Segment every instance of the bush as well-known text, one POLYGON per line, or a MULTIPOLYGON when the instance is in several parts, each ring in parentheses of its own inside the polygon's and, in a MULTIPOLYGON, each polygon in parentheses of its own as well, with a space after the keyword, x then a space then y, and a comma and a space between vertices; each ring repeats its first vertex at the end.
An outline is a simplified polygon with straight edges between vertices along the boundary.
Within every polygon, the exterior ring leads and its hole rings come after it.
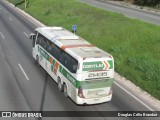
POLYGON ((123 1, 128 2, 128 1, 135 4, 142 6, 154 6, 152 7, 158 6, 158 8, 160 4, 160 0, 113 0, 116 1, 123 1))
POLYGON ((134 3, 138 5, 147 6, 155 6, 160 4, 160 0, 134 0, 134 3))

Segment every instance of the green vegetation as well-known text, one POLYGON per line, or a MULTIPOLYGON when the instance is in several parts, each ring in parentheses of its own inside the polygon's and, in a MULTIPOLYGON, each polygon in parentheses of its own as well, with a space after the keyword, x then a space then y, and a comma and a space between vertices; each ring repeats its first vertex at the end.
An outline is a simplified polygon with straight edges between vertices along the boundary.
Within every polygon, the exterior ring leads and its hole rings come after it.
MULTIPOLYGON (((143 22, 139 20, 130 19, 120 14, 109 12, 96 8, 90 6, 79 2, 75 0, 30 0, 27 10, 27 12, 45 24, 51 26, 62 26, 70 30, 73 24, 77 24, 78 28, 77 30, 77 34, 88 41, 102 49, 112 54, 115 60, 115 70, 123 76, 130 80, 137 85, 152 95, 160 100, 160 40, 160 26, 155 25, 143 22)), ((14 2, 17 0, 8 0, 14 2)))

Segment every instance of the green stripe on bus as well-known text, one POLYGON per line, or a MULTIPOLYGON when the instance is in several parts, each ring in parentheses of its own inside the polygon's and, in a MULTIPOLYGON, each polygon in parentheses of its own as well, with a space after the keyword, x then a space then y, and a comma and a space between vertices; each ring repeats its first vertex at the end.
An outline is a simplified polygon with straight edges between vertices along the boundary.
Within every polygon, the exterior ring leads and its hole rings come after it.
POLYGON ((109 69, 113 69, 113 61, 111 60, 106 61, 108 62, 110 66, 109 69))
POLYGON ((80 85, 83 89, 88 89, 103 88, 112 86, 113 80, 115 79, 112 78, 110 79, 106 79, 96 80, 96 82, 93 78, 93 80, 81 81, 77 81, 77 85, 76 83, 77 86, 75 87, 79 88, 80 85))
POLYGON ((47 52, 46 52, 41 48, 39 47, 38 51, 39 51, 41 55, 49 61, 50 56, 49 56, 47 52))

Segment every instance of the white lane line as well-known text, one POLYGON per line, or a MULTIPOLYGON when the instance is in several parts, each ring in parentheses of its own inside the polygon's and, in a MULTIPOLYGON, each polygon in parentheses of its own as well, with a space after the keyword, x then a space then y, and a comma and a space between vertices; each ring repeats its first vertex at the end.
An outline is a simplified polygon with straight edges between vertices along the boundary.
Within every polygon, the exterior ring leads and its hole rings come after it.
POLYGON ((0 32, 1 35, 4 40, 4 35, 0 32))
POLYGON ((116 82, 114 81, 115 84, 127 93, 139 102, 151 111, 155 111, 154 110, 142 101, 131 93, 129 92, 123 87, 116 82))
POLYGON ((27 80, 29 80, 28 76, 27 75, 24 70, 20 64, 18 64, 20 68, 27 80))
POLYGON ((25 36, 29 38, 28 34, 24 32, 23 32, 25 36))
POLYGON ((14 21, 13 20, 10 16, 9 19, 10 21, 14 21))

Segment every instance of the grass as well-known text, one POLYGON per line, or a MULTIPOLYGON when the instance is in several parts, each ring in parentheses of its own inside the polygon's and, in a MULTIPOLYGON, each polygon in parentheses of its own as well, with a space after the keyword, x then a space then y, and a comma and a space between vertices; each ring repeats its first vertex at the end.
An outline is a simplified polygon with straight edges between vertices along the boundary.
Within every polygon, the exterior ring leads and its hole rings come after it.
MULTIPOLYGON (((27 12, 45 24, 49 26, 61 26, 70 30, 73 24, 77 24, 77 34, 98 47, 112 54, 115 60, 115 70, 123 76, 130 80, 141 88, 149 93, 156 98, 160 100, 160 40, 160 26, 158 26, 140 21, 141 20, 136 20, 130 19, 120 14, 107 11, 92 7, 83 3, 81 3, 76 0, 30 0, 27 10, 27 12)), ((18 0, 8 0, 14 3, 18 0)), ((19 6, 23 8, 24 3, 19 6)))

